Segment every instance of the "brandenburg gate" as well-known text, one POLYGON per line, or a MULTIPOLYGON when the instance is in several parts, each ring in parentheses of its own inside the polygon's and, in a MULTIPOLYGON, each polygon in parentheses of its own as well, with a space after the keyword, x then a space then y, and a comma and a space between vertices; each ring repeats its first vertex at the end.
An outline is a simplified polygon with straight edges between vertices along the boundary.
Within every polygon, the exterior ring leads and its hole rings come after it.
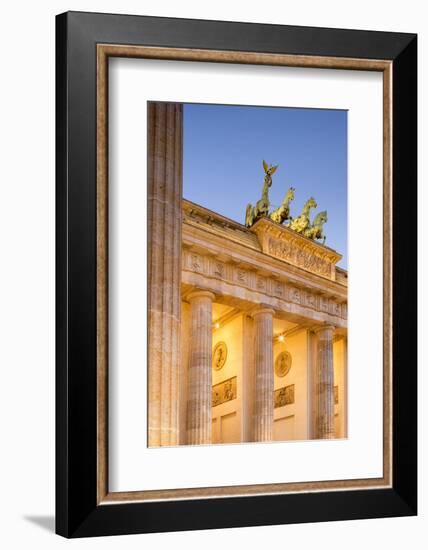
POLYGON ((291 220, 288 206, 294 196, 294 189, 289 190, 281 207, 269 212, 268 192, 275 168, 264 163, 265 179, 262 196, 255 206, 248 205, 245 226, 182 198, 182 108, 181 104, 152 103, 149 107, 148 211, 149 215, 148 296, 149 351, 148 364, 149 446, 278 441, 297 439, 327 439, 347 437, 347 272, 336 265, 342 256, 318 240, 321 234, 318 228, 328 219, 324 211, 311 224, 305 222, 316 201, 309 199, 301 216, 291 220))

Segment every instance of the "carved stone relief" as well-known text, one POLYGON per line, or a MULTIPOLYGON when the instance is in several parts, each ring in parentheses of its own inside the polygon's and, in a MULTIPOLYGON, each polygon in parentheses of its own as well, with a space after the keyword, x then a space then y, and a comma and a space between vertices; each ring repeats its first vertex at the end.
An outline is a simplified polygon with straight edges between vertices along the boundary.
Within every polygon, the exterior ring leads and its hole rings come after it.
POLYGON ((264 277, 258 276, 256 280, 256 287, 258 290, 265 291, 266 289, 266 281, 264 277))
POLYGON ((247 274, 245 270, 243 269, 237 269, 236 274, 237 281, 245 284, 247 281, 247 274))
POLYGON ((292 358, 291 354, 287 351, 282 351, 277 357, 275 361, 275 374, 279 377, 283 377, 287 375, 291 368, 292 362, 292 358))
POLYGON ((334 280, 336 271, 335 264, 341 259, 341 255, 331 249, 327 249, 314 242, 308 242, 308 239, 299 235, 288 228, 278 226, 269 220, 265 219, 261 219, 250 229, 258 236, 263 252, 291 264, 326 278, 334 280))
POLYGON ((212 406, 214 407, 226 402, 236 399, 237 395, 237 377, 235 376, 220 383, 213 386, 212 389, 212 406))
POLYGON ((214 274, 216 277, 223 278, 225 273, 225 267, 223 263, 221 262, 215 262, 214 265, 214 274))
POLYGON ((202 270, 202 261, 200 257, 196 254, 192 254, 191 257, 191 266, 194 271, 201 272, 202 270))
POLYGON ((217 371, 222 369, 227 359, 227 354, 228 350, 225 342, 218 342, 215 346, 213 350, 212 359, 212 368, 217 371))
POLYGON ((274 391, 274 408, 281 407, 287 405, 294 404, 295 400, 295 388, 294 384, 293 384, 278 389, 274 391))

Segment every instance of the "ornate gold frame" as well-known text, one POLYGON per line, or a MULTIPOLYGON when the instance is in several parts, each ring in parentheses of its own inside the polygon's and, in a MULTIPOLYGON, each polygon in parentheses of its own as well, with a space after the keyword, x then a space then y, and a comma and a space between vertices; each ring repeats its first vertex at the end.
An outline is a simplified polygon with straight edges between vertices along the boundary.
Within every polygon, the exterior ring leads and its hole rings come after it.
POLYGON ((392 212, 392 61, 243 52, 136 46, 128 46, 117 44, 97 44, 97 51, 97 458, 97 503, 101 505, 112 503, 197 498, 258 495, 299 492, 380 488, 392 487, 392 236, 391 232, 392 212), (107 284, 108 214, 108 57, 126 57, 156 59, 303 67, 373 71, 383 72, 383 218, 384 222, 383 305, 383 358, 384 415, 383 426, 383 478, 236 486, 121 492, 108 491, 108 330, 108 288, 107 284))

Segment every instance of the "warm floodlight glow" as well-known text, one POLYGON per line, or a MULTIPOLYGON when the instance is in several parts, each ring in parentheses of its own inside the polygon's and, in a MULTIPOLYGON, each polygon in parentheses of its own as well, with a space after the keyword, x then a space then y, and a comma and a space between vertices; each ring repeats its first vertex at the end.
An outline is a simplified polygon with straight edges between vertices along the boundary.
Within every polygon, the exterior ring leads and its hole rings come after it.
POLYGON ((284 335, 280 334, 278 338, 279 342, 283 342, 284 340, 284 335))

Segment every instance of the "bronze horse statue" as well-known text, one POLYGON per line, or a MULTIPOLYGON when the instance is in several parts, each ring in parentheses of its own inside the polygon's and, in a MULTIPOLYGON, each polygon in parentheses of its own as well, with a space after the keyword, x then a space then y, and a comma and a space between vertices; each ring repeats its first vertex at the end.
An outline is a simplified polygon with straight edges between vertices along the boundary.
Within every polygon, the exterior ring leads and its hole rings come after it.
POLYGON ((305 230, 310 227, 310 220, 309 216, 311 208, 317 208, 317 203, 313 197, 310 197, 306 202, 304 206, 300 215, 296 218, 292 220, 288 227, 298 233, 303 234, 305 230))
POLYGON ((290 201, 294 200, 295 188, 291 187, 288 190, 280 207, 276 209, 270 214, 270 218, 275 222, 281 224, 287 220, 291 220, 290 213, 290 201))
POLYGON ((328 220, 327 211, 323 211, 318 213, 314 220, 313 224, 303 232, 304 236, 314 240, 317 239, 323 239, 322 244, 325 244, 326 236, 323 231, 323 226, 328 220))

